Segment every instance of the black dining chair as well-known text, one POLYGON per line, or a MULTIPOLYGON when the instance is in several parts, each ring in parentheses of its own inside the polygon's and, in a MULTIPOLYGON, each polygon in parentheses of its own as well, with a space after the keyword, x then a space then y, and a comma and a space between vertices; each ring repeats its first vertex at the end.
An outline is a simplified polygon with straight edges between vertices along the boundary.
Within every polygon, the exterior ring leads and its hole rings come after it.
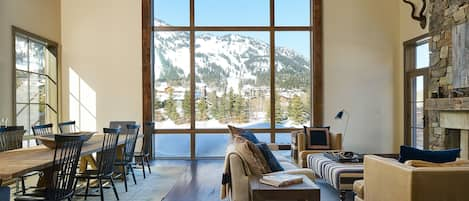
MULTIPOLYGON (((53 124, 43 124, 45 125, 40 125, 34 126, 32 127, 33 135, 35 136, 39 136, 52 135, 53 133, 53 124)), ((42 144, 37 138, 36 140, 36 144, 38 145, 42 144)))
POLYGON ((122 172, 121 171, 121 175, 124 179, 125 189, 127 193, 128 191, 127 179, 127 175, 128 171, 130 171, 132 175, 134 183, 137 184, 135 175, 133 167, 133 162, 135 146, 139 131, 140 127, 140 125, 134 124, 127 124, 126 127, 127 133, 123 133, 121 134, 125 134, 125 144, 121 159, 115 161, 115 165, 120 167, 122 172))
POLYGON ((12 126, 4 128, 0 128, 0 152, 12 150, 17 149, 19 149, 23 147, 23 138, 25 131, 23 126, 12 126))
MULTIPOLYGON (((23 147, 23 139, 25 132, 24 127, 22 126, 10 126, 8 127, 0 128, 0 152, 12 150, 17 149, 19 149, 23 147)), ((17 185, 16 194, 20 193, 25 194, 26 190, 25 181, 26 178, 37 174, 39 172, 31 172, 26 174, 19 177, 21 181, 21 191, 18 190, 18 182, 17 185)))
POLYGON ((108 180, 111 182, 114 193, 117 200, 120 200, 114 182, 113 178, 114 170, 114 163, 116 158, 117 146, 120 133, 120 129, 118 128, 115 129, 111 128, 104 128, 103 130, 104 134, 102 146, 101 150, 97 156, 97 170, 86 170, 83 172, 77 174, 76 177, 77 178, 74 189, 76 188, 78 183, 78 179, 86 179, 86 185, 85 194, 83 195, 76 194, 76 196, 84 196, 86 201, 88 196, 100 196, 102 201, 104 201, 103 186, 102 180, 108 180), (88 191, 91 179, 97 179, 100 191, 100 195, 89 194, 88 191))
POLYGON ((83 141, 82 136, 72 136, 54 135, 56 145, 54 155, 52 168, 50 173, 45 175, 47 178, 48 184, 45 188, 37 189, 34 192, 15 197, 15 201, 35 201, 39 200, 56 201, 67 200, 71 201, 74 191, 75 177, 78 164, 80 158, 83 141))
POLYGON ((150 175, 151 173, 150 162, 150 156, 151 138, 153 133, 154 127, 154 122, 146 122, 143 131, 143 140, 142 145, 140 151, 134 153, 135 161, 141 165, 143 173, 144 179, 146 178, 145 167, 146 164, 150 175))
POLYGON ((62 122, 58 123, 58 125, 60 133, 73 133, 77 132, 76 126, 76 122, 74 121, 65 121, 67 122, 62 122))

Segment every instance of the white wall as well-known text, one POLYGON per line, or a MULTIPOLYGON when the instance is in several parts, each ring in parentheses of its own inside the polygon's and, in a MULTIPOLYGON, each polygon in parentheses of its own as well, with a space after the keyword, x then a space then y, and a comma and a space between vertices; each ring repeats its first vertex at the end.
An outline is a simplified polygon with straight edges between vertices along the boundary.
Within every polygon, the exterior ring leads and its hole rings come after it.
POLYGON ((20 28, 48 39, 59 43, 61 39, 60 30, 60 0, 42 0, 38 1, 24 0, 0 0, 0 95, 0 117, 8 117, 11 124, 13 117, 13 101, 12 97, 13 83, 13 68, 12 53, 13 55, 12 45, 13 39, 11 26, 13 25, 20 28))
MULTIPOLYGON (((324 41, 325 119, 326 123, 334 125, 333 117, 339 109, 344 109, 350 113, 350 120, 348 129, 346 133, 344 145, 346 150, 373 153, 389 153, 398 151, 399 146, 403 144, 403 53, 402 43, 406 40, 419 36, 428 30, 420 30, 419 24, 410 18, 410 7, 402 2, 396 1, 354 0, 356 1, 328 0, 324 2, 324 41)), ((339 127, 345 125, 338 122, 339 127)))
POLYGON ((332 124, 334 116, 340 109, 344 109, 350 113, 350 120, 348 129, 345 135, 344 149, 361 152, 388 153, 392 151, 394 126, 393 117, 393 91, 394 55, 398 40, 398 16, 399 10, 397 1, 355 0, 357 1, 327 0, 324 4, 324 52, 325 86, 324 90, 325 100, 325 122, 332 124))
POLYGON ((76 113, 79 109, 75 104, 70 107, 70 87, 77 82, 69 83, 70 69, 72 69, 81 80, 80 84, 81 108, 81 122, 83 129, 88 129, 108 127, 111 120, 135 120, 141 122, 142 116, 142 78, 141 31, 141 2, 136 0, 62 0, 62 33, 63 85, 62 89, 63 95, 63 110, 64 119, 71 118, 79 120, 76 113))

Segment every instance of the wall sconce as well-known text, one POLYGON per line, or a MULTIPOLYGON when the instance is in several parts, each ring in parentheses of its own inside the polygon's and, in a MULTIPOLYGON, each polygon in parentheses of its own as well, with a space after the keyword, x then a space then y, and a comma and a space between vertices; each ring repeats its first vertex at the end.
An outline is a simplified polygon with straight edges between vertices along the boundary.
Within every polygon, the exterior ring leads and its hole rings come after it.
POLYGON ((416 5, 412 2, 409 0, 403 0, 403 2, 408 4, 411 6, 412 10, 411 16, 412 18, 413 19, 420 22, 420 25, 422 29, 426 29, 425 28, 427 24, 427 18, 425 14, 426 6, 426 0, 422 0, 422 7, 419 13, 417 15, 416 12, 416 5))

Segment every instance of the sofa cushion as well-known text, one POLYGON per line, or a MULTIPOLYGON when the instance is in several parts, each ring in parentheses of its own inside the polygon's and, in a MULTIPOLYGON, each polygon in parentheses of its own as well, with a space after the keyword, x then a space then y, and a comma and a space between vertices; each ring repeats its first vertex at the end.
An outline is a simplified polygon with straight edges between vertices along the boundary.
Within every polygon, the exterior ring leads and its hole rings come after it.
POLYGON ((291 169, 277 172, 275 172, 267 174, 268 175, 283 174, 300 175, 304 175, 306 176, 313 181, 317 178, 316 177, 314 173, 311 169, 305 168, 300 168, 296 167, 295 169, 291 169))
POLYGON ((285 161, 281 161, 279 162, 281 166, 282 166, 284 170, 289 170, 298 169, 298 167, 294 164, 291 162, 285 161))
POLYGON ((364 180, 356 180, 353 185, 353 191, 355 192, 356 196, 362 199, 364 198, 364 189, 365 185, 364 184, 364 180))
POLYGON ((247 129, 240 128, 229 125, 228 126, 228 127, 233 138, 237 136, 240 136, 246 139, 255 144, 259 143, 260 142, 254 134, 253 132, 247 129))
POLYGON ((272 172, 270 168, 261 151, 259 150, 255 144, 249 141, 244 138, 237 136, 233 138, 234 150, 242 156, 249 167, 250 171, 255 175, 259 175, 272 172))
POLYGON ((435 163, 419 160, 409 160, 404 163, 404 164, 409 166, 416 167, 469 167, 469 160, 458 160, 453 162, 441 163, 435 163))
POLYGON ((283 155, 281 155, 283 154, 277 151, 274 151, 272 152, 273 154, 279 162, 291 162, 291 159, 288 158, 283 155))
POLYGON ((399 162, 403 163, 408 160, 420 160, 437 163, 442 163, 455 161, 460 155, 460 149, 454 149, 439 151, 422 150, 407 146, 402 146, 401 145, 400 150, 399 162))
POLYGON ((282 166, 281 166, 279 162, 273 154, 271 150, 269 148, 266 143, 260 143, 256 144, 257 148, 261 151, 265 159, 271 170, 271 171, 275 172, 278 171, 282 171, 284 170, 282 166))

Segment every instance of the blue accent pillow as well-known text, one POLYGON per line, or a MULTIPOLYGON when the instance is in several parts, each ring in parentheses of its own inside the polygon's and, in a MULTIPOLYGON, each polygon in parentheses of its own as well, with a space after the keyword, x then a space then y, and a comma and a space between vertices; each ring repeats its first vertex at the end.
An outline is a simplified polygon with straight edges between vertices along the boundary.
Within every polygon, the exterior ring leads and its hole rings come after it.
POLYGON ((260 142, 254 134, 253 132, 247 129, 241 129, 240 127, 240 131, 239 135, 242 137, 255 144, 260 143, 260 142))
POLYGON ((269 147, 268 147, 266 143, 260 143, 256 144, 256 145, 259 150, 260 150, 264 157, 267 162, 267 163, 272 171, 273 172, 279 171, 283 171, 284 169, 280 164, 279 162, 273 154, 269 147))
POLYGON ((10 188, 8 187, 0 187, 0 199, 1 197, 3 201, 3 199, 6 200, 10 200, 10 188))
POLYGON ((460 153, 461 149, 452 149, 440 151, 438 151, 422 150, 407 146, 401 146, 400 149, 400 153, 399 162, 403 163, 408 160, 421 160, 429 162, 438 163, 443 163, 455 161, 459 156, 460 158, 460 153))

